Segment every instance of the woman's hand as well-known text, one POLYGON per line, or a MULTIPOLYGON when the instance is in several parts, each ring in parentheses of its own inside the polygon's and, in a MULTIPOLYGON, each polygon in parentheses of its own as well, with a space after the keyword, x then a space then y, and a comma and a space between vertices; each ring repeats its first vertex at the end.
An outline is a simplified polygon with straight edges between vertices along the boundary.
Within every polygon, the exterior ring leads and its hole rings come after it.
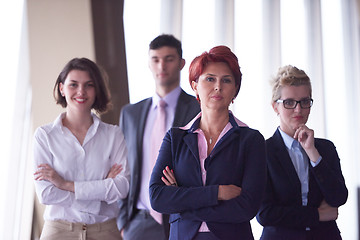
POLYGON ((300 125, 296 130, 294 135, 294 139, 295 139, 300 143, 302 147, 305 151, 311 161, 315 163, 318 159, 319 159, 320 155, 316 148, 315 149, 314 138, 314 132, 311 128, 310 130, 306 125, 300 125))
POLYGON ((69 181, 65 181, 56 171, 47 164, 40 164, 39 166, 38 164, 38 169, 34 174, 34 178, 39 181, 42 180, 47 180, 60 189, 69 191, 74 192, 74 183, 69 181))
POLYGON ((311 128, 310 130, 306 125, 300 125, 296 130, 294 135, 294 139, 297 139, 298 141, 304 149, 308 149, 314 147, 314 132, 311 128))
POLYGON ((121 164, 114 164, 109 171, 106 177, 107 178, 115 178, 123 169, 121 164))
POLYGON ((229 200, 239 196, 241 193, 241 188, 237 186, 233 185, 219 185, 218 196, 218 200, 229 200))
POLYGON ((319 221, 329 221, 336 220, 338 217, 338 208, 336 207, 331 207, 330 204, 329 206, 325 200, 323 200, 318 209, 319 215, 319 221))
POLYGON ((175 176, 172 169, 171 171, 170 169, 167 165, 163 171, 163 173, 165 177, 162 177, 161 180, 168 186, 177 186, 177 182, 175 176))

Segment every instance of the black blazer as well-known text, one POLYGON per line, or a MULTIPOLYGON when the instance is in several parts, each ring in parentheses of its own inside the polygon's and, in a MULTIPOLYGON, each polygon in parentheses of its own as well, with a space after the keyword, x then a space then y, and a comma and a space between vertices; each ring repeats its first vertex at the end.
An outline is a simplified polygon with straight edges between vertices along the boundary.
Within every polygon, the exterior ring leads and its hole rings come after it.
POLYGON ((321 222, 319 220, 318 208, 324 199, 331 206, 338 207, 346 203, 348 193, 343 176, 341 171, 340 162, 335 146, 332 142, 324 139, 315 138, 315 146, 322 157, 321 162, 314 168, 309 162, 309 185, 308 202, 307 206, 302 206, 301 185, 297 174, 289 155, 284 142, 278 129, 273 136, 266 141, 267 145, 267 160, 268 176, 266 192, 262 205, 257 215, 257 219, 264 227, 261 239, 293 239, 313 239, 308 237, 310 236, 314 239, 341 239, 339 230, 335 221, 321 222))
MULTIPOLYGON (((129 104, 123 107, 122 112, 121 110, 119 125, 123 132, 127 144, 128 152, 128 163, 130 170, 130 186, 129 193, 127 198, 119 202, 120 212, 117 222, 119 229, 122 229, 131 219, 134 216, 140 188, 141 179, 142 155, 143 135, 148 112, 152 103, 152 98, 147 98, 135 104, 129 104)), ((196 99, 182 90, 178 99, 174 119, 173 126, 184 126, 200 112, 200 106, 196 99)))
POLYGON ((241 127, 237 125, 232 114, 229 114, 229 120, 233 127, 221 138, 205 161, 206 175, 206 182, 203 186, 198 145, 198 134, 193 132, 199 127, 199 118, 189 130, 174 128, 167 132, 160 150, 159 156, 153 170, 150 181, 150 199, 153 209, 163 213, 170 213, 171 230, 169 239, 190 240, 196 235, 202 222, 206 222, 209 229, 218 238, 224 240, 247 240, 254 239, 251 229, 250 221, 256 214, 259 208, 265 188, 266 178, 266 161, 265 140, 259 132, 248 127, 241 127), (218 201, 218 187, 222 184, 233 184, 242 188, 240 196, 227 201, 218 201), (174 172, 179 187, 166 186, 161 180, 162 172, 165 166, 169 166, 174 172))

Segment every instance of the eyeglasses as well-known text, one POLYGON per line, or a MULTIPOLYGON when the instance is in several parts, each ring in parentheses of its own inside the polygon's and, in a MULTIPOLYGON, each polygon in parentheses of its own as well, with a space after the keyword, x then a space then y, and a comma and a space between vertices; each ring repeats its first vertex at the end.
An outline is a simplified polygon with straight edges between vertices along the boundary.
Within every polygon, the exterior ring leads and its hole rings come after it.
POLYGON ((279 103, 283 103, 284 108, 289 109, 295 109, 298 103, 302 109, 306 109, 311 108, 311 107, 313 103, 313 99, 303 99, 298 101, 291 99, 287 99, 281 100, 283 99, 279 99, 275 102, 279 103))

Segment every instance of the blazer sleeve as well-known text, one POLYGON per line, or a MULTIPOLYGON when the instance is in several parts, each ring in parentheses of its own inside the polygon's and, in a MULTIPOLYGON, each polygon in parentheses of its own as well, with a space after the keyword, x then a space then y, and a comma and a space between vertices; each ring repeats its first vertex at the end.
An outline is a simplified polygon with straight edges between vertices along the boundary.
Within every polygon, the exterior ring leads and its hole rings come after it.
POLYGON ((348 195, 348 191, 346 187, 344 178, 341 171, 340 160, 335 147, 333 143, 327 140, 321 139, 317 147, 316 146, 322 157, 321 162, 315 167, 310 167, 313 174, 323 195, 325 200, 330 206, 334 207, 338 207, 344 204, 347 200, 348 195))
MULTIPOLYGON (((117 219, 117 225, 120 231, 121 230, 124 228, 128 221, 128 195, 127 197, 118 201, 118 206, 120 210, 117 219)), ((124 121, 124 108, 123 108, 120 114, 119 122, 119 126, 123 133, 124 133, 125 124, 124 121)))
POLYGON ((187 219, 209 222, 238 223, 249 221, 254 217, 259 209, 265 189, 266 181, 266 152, 265 141, 262 135, 257 131, 252 138, 248 139, 245 149, 246 149, 246 155, 244 174, 241 188, 242 188, 240 196, 230 200, 224 201, 220 201, 216 206, 212 206, 185 212, 180 215, 187 219))
POLYGON ((205 207, 212 206, 218 204, 217 195, 218 197, 218 185, 191 187, 186 187, 178 186, 180 187, 167 186, 161 181, 162 172, 166 166, 173 169, 172 159, 174 158, 174 154, 172 151, 173 140, 170 129, 165 136, 160 150, 158 158, 151 175, 149 187, 150 195, 150 202, 153 209, 159 212, 167 214, 178 213, 188 210, 192 210, 205 207))
POLYGON ((269 177, 272 173, 268 172, 268 177, 267 184, 264 197, 263 202, 257 215, 257 219, 259 223, 263 226, 273 226, 294 227, 298 228, 313 227, 319 225, 319 216, 318 211, 316 207, 307 206, 303 206, 299 203, 300 204, 283 205, 279 202, 275 195, 275 190, 273 186, 273 180, 269 177))

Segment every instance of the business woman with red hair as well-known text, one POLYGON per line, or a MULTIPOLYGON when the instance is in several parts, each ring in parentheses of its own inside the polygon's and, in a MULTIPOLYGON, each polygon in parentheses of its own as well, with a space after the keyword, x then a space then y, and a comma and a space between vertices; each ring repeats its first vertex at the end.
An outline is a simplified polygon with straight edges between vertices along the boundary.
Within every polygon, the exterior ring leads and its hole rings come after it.
POLYGON ((190 65, 189 74, 189 80, 201 107, 201 112, 189 123, 185 127, 169 129, 164 139, 150 181, 150 199, 153 208, 159 212, 170 214, 170 239, 254 239, 249 221, 255 216, 260 205, 266 181, 265 142, 263 136, 256 130, 250 128, 239 120, 229 111, 229 107, 239 92, 242 77, 237 57, 227 46, 217 46, 195 58, 190 65))

